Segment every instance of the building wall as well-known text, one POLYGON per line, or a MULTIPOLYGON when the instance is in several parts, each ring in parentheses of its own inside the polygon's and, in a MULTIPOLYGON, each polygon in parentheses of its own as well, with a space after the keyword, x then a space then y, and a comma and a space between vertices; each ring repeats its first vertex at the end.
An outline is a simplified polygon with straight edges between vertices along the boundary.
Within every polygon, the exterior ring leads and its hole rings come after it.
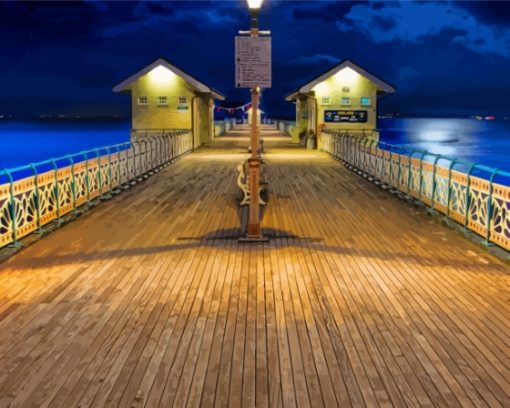
POLYGON ((211 142, 214 136, 213 123, 213 111, 211 107, 212 99, 208 96, 204 96, 199 98, 199 104, 198 113, 200 116, 199 137, 200 143, 204 143, 211 142))
POLYGON ((139 78, 131 87, 132 103, 132 127, 133 131, 145 129, 153 130, 158 129, 166 129, 179 128, 192 129, 192 99, 195 95, 183 79, 167 70, 166 75, 158 75, 156 69, 139 78), (179 104, 179 97, 186 97, 188 110, 178 110, 179 104), (168 105, 164 106, 158 105, 158 96, 166 96, 168 105), (140 96, 146 96, 148 99, 148 105, 139 105, 138 101, 140 96))
POLYGON ((377 86, 372 82, 349 68, 348 67, 319 84, 313 88, 317 102, 317 124, 319 128, 322 123, 328 128, 351 130, 372 130, 376 128, 377 118, 377 86), (367 111, 367 123, 345 123, 347 122, 335 123, 329 122, 325 124, 324 115, 326 110, 339 110, 343 111, 356 110, 367 111), (361 106, 361 97, 370 97, 370 106, 361 106), (347 105, 342 104, 342 97, 348 97, 351 102, 347 105), (323 97, 329 97, 329 104, 323 103, 323 97), (345 88, 349 88, 348 92, 345 88))

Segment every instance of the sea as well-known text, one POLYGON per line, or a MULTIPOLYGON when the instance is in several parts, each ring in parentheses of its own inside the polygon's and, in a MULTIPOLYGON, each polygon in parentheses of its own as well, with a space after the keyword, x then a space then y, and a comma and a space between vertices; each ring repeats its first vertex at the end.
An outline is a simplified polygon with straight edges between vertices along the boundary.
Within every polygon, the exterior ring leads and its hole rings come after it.
MULTIPOLYGON (((389 144, 424 150, 434 153, 510 172, 510 121, 465 119, 459 118, 396 118, 394 119, 381 119, 378 124, 381 141, 389 144)), ((109 122, 18 122, 5 120, 0 122, 0 169, 16 167, 99 147, 107 146, 129 141, 130 123, 125 121, 109 122)))

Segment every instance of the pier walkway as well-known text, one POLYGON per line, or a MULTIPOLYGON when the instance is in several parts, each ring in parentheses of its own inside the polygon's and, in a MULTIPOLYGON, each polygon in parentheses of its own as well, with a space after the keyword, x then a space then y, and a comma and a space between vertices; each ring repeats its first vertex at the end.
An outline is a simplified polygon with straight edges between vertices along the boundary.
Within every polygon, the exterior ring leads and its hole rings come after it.
POLYGON ((279 407, 390 406, 510 406, 510 268, 459 235, 343 167, 325 153, 292 147, 277 131, 265 129, 270 192, 262 227, 271 240, 268 244, 240 244, 237 239, 244 215, 237 205, 241 195, 236 183, 236 165, 247 157, 248 129, 238 129, 185 157, 136 186, 106 202, 0 264, 0 407, 94 407, 275 406, 279 407))

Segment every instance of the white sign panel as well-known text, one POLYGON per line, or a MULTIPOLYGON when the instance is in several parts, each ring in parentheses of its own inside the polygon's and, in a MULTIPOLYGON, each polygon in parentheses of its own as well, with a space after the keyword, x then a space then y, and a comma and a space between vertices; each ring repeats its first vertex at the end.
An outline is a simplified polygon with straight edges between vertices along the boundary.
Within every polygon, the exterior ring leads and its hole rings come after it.
POLYGON ((270 88, 272 79, 271 72, 271 37, 243 37, 239 36, 235 38, 236 57, 236 87, 241 88, 253 88, 257 87, 266 88, 270 88))

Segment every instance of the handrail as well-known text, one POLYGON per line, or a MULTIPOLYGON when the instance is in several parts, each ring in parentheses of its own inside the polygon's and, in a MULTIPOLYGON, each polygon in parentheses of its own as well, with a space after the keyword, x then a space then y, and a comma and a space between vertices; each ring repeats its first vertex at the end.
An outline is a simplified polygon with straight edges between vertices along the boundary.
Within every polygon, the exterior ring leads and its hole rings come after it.
POLYGON ((42 232, 42 226, 56 220, 58 226, 63 216, 69 213, 76 213, 78 207, 90 204, 97 197, 105 199, 111 197, 110 192, 121 185, 127 186, 147 177, 163 166, 192 149, 192 130, 180 129, 167 129, 164 135, 151 136, 127 142, 85 150, 46 160, 0 170, 0 177, 6 180, 0 180, 0 248, 7 245, 20 246, 19 239, 35 231, 42 232), (139 149, 143 143, 143 150, 139 149))
POLYGON ((424 149, 395 145, 360 136, 355 136, 332 129, 324 129, 321 134, 323 150, 347 164, 385 184, 392 185, 405 194, 412 196, 422 202, 433 210, 443 213, 445 217, 461 224, 484 238, 486 243, 496 244, 510 251, 510 248, 510 172, 444 155, 432 153, 424 149), (401 175, 402 158, 407 157, 407 177, 401 175), (397 174, 398 179, 396 183, 393 177, 397 174), (459 167, 466 171, 454 170, 459 167), (366 163, 376 163, 372 167, 366 163), (505 179, 503 183, 499 182, 501 178, 505 179), (340 143, 332 142, 341 139, 340 143), (442 162, 450 162, 444 166, 442 162), (389 151, 389 161, 386 155, 389 151))

